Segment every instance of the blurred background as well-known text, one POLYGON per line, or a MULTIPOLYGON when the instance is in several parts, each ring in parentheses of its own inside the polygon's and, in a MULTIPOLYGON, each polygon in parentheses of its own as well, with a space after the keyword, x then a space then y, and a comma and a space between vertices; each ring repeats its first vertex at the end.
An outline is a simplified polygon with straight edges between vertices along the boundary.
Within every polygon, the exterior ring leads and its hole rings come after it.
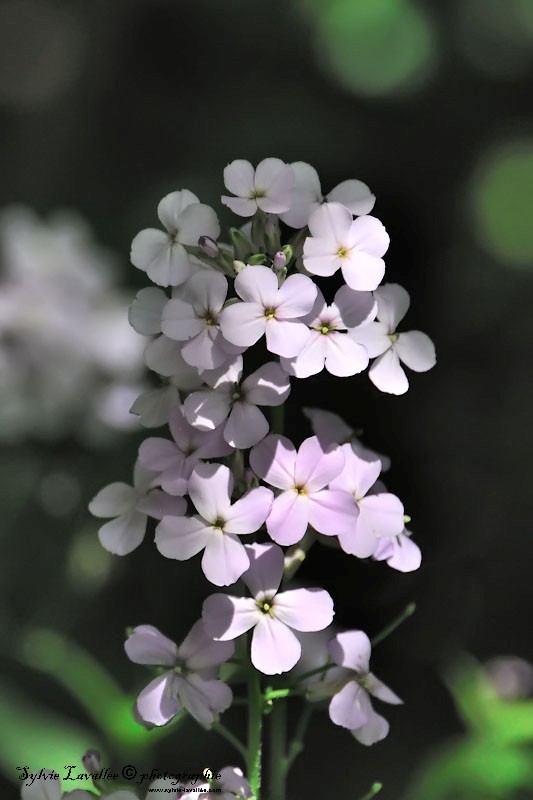
MULTIPOLYGON (((0 0, 0 434, 1 447, 0 766, 1 797, 18 798, 16 766, 51 767, 77 763, 86 747, 101 747, 106 765, 137 764, 181 771, 236 762, 230 747, 188 722, 172 732, 146 732, 131 719, 131 703, 148 676, 124 657, 125 627, 150 622, 178 641, 197 618, 203 593, 198 562, 180 565, 160 558, 149 537, 140 548, 123 560, 102 550, 86 504, 104 483, 128 480, 142 432, 127 412, 133 398, 152 380, 141 367, 144 341, 126 327, 127 305, 146 277, 127 262, 131 239, 142 228, 156 225, 156 203, 167 192, 188 187, 207 203, 218 206, 224 165, 235 158, 305 160, 317 167, 325 191, 348 177, 363 179, 378 197, 374 212, 391 233, 387 278, 408 288, 413 304, 404 325, 426 331, 437 344, 438 364, 428 375, 414 375, 407 396, 382 396, 364 376, 341 382, 323 377, 299 383, 290 398, 289 419, 294 437, 309 435, 297 409, 302 403, 330 408, 364 431, 365 443, 393 457, 387 487, 403 499, 424 558, 420 571, 405 576, 377 563, 358 563, 322 547, 312 552, 301 575, 333 591, 339 624, 376 633, 413 600, 418 612, 375 651, 374 670, 405 699, 405 706, 385 709, 392 731, 384 742, 366 750, 319 712, 313 716, 307 750, 294 764, 288 798, 361 797, 375 780, 384 782, 383 800, 533 798, 533 701, 531 695, 533 568, 531 453, 533 249, 533 2, 526 0, 274 0, 268 3, 239 0, 0 0)), ((227 717, 239 725, 238 708, 227 717)))

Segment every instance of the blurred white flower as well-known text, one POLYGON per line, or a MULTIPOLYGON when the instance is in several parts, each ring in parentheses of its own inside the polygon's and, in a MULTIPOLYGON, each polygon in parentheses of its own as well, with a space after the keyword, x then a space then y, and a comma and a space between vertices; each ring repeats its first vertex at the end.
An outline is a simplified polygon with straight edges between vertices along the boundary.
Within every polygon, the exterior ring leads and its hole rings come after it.
POLYGON ((90 229, 79 215, 67 212, 53 215, 46 221, 39 219, 32 210, 22 207, 12 207, 0 212, 0 390, 3 400, 0 412, 0 438, 16 440, 29 436, 58 436, 80 427, 80 420, 87 428, 120 429, 138 425, 134 417, 128 413, 133 398, 141 388, 143 339, 129 327, 127 316, 127 299, 115 286, 115 265, 113 256, 95 242, 90 229))

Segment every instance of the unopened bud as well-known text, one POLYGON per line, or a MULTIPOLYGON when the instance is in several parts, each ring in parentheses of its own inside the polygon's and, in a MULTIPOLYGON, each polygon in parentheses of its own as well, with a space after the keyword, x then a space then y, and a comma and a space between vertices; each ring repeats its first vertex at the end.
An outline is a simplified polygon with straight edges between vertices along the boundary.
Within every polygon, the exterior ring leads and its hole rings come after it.
POLYGON ((246 266, 247 265, 243 262, 238 260, 234 260, 233 263, 233 268, 235 272, 237 276, 246 266))
POLYGON ((280 250, 275 253, 273 260, 273 266, 274 270, 279 271, 285 268, 287 263, 287 259, 284 252, 280 250))
POLYGON ((93 775, 98 773, 101 769, 101 757, 99 752, 95 750, 91 749, 86 752, 82 758, 82 762, 87 773, 93 775))
POLYGON ((253 248, 251 243, 244 233, 240 230, 236 228, 230 228, 229 235, 234 248, 234 254, 237 260, 241 260, 246 258, 253 248))
POLYGON ((198 240, 198 245, 201 251, 207 256, 211 258, 216 258, 219 253, 219 248, 217 242, 212 238, 208 236, 201 236, 198 240))

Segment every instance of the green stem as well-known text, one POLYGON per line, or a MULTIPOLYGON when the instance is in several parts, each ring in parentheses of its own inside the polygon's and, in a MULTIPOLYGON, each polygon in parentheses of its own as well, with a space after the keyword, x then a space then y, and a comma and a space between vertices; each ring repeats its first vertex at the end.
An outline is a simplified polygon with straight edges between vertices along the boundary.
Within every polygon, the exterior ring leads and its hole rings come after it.
POLYGON ((252 791, 252 800, 260 800, 261 784, 261 756, 263 701, 259 673, 252 667, 248 677, 248 735, 247 768, 248 778, 252 791))
POLYGON ((270 716, 270 788, 269 800, 285 800, 285 782, 287 771, 286 738, 286 729, 287 725, 286 714, 286 704, 283 702, 274 702, 270 716))
POLYGON ((286 772, 288 772, 297 757, 304 749, 304 739, 311 716, 314 710, 312 703, 306 703, 303 709, 293 738, 290 744, 289 751, 286 760, 286 772))
POLYGON ((215 722, 212 726, 212 730, 224 738, 235 747, 235 748, 243 757, 246 761, 248 755, 246 746, 227 728, 219 722, 215 722))
POLYGON ((405 620, 412 616, 416 609, 416 604, 413 602, 408 604, 402 613, 379 633, 371 640, 372 647, 374 647, 381 642, 397 629, 405 620))
POLYGON ((308 552, 315 541, 315 537, 312 531, 308 529, 301 541, 289 548, 285 556, 284 565, 284 572, 283 581, 286 582, 292 578, 300 567, 306 557, 308 552))
POLYGON ((303 674, 298 676, 297 681, 300 682, 314 676, 325 672, 337 666, 335 663, 329 663, 322 666, 313 669, 303 674))
POLYGON ((271 433, 279 434, 283 434, 284 426, 285 409, 284 405, 280 405, 272 407, 270 413, 271 429, 271 433))

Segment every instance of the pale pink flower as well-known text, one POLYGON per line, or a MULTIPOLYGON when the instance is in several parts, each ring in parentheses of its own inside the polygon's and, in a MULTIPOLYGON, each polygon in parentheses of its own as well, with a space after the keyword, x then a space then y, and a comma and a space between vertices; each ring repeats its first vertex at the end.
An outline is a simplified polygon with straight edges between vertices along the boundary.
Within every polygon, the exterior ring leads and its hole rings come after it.
POLYGON ((175 297, 167 302, 163 308, 161 329, 167 337, 184 343, 181 349, 181 354, 186 363, 199 369, 214 369, 226 362, 238 349, 224 340, 219 328, 219 316, 226 298, 228 286, 227 280, 222 274, 209 270, 201 270, 192 276, 183 287, 179 298, 175 297))
POLYGON ((422 558, 420 548, 412 539, 409 531, 405 530, 393 538, 383 538, 379 539, 376 549, 372 555, 373 560, 384 561, 392 568, 398 571, 405 573, 417 570, 420 567, 422 558))
POLYGON ((379 537, 391 538, 400 534, 404 528, 404 507, 398 497, 387 492, 372 494, 368 493, 376 482, 381 472, 381 461, 368 462, 358 457, 354 452, 350 444, 345 444, 340 446, 345 458, 343 470, 330 483, 330 488, 350 493, 358 510, 357 520, 350 529, 338 534, 339 542, 344 551, 360 558, 366 558, 375 552, 379 537))
POLYGON ((367 320, 375 316, 375 303, 371 292, 355 292, 346 285, 337 291, 332 305, 327 305, 321 292, 317 291, 317 296, 312 312, 301 320, 309 326, 307 343, 293 359, 281 358, 281 364, 289 373, 299 378, 305 378, 318 373, 325 367, 328 372, 339 377, 345 377, 357 374, 366 368, 369 360, 367 351, 363 346, 355 344, 345 331, 352 326, 355 320, 367 320))
POLYGON ((289 210, 280 214, 280 219, 292 228, 302 228, 306 226, 311 215, 324 202, 337 202, 348 208, 356 216, 369 214, 375 203, 375 197, 366 184, 359 180, 352 179, 343 181, 324 197, 322 193, 320 179, 315 169, 306 162, 295 162, 290 164, 294 177, 294 184, 290 197, 290 206, 289 210))
POLYGON ((218 714, 224 711, 232 704, 232 690, 221 681, 216 679, 219 665, 233 656, 234 646, 229 642, 215 642, 206 633, 202 621, 197 621, 179 648, 151 624, 137 626, 125 642, 125 650, 131 661, 138 664, 165 667, 165 671, 149 683, 139 694, 136 705, 137 711, 142 720, 152 725, 159 726, 165 725, 184 708, 202 725, 211 725, 218 714))
POLYGON ((234 483, 232 474, 226 465, 200 464, 193 471, 188 484, 188 493, 198 513, 192 517, 165 517, 157 527, 155 539, 159 551, 166 557, 185 561, 204 550, 202 568, 209 581, 218 586, 226 586, 235 582, 249 568, 249 557, 238 536, 254 533, 263 525, 272 505, 273 494, 270 490, 263 487, 253 489, 232 504, 231 499, 234 483))
POLYGON ((369 371, 369 378, 380 391, 397 395, 405 394, 409 387, 409 382, 400 362, 416 372, 424 372, 430 370, 436 363, 435 347, 430 338, 419 330, 405 333, 396 333, 396 327, 406 314, 410 304, 409 293, 398 284, 385 284, 375 291, 377 306, 377 320, 356 328, 349 333, 354 341, 365 346, 371 358, 377 357, 369 371))
POLYGON ((169 421, 169 427, 174 441, 159 437, 150 437, 141 444, 139 451, 139 461, 142 466, 158 474, 157 483, 167 492, 172 495, 186 495, 188 482, 193 469, 202 459, 217 458, 231 453, 233 448, 224 440, 221 428, 211 431, 200 431, 189 424, 185 417, 183 407, 179 407, 172 412, 169 421))
POLYGON ((238 356, 228 367, 202 373, 202 376, 212 389, 191 393, 184 403, 185 414, 190 424, 201 430, 212 430, 225 422, 223 429, 224 439, 234 448, 245 449, 253 446, 266 436, 269 430, 269 425, 264 415, 256 406, 277 406, 283 404, 290 393, 290 381, 288 376, 278 363, 268 362, 241 382, 243 365, 242 357, 238 356))
POLYGON ((370 291, 376 289, 384 275, 385 265, 382 258, 389 246, 389 237, 382 223, 376 217, 365 215, 353 220, 351 211, 338 203, 327 203, 316 210, 309 219, 310 236, 304 241, 303 262, 308 273, 323 276, 331 276, 340 268, 347 284, 353 289, 359 291, 370 291))
POLYGON ((254 344, 265 334, 267 348, 270 352, 289 358, 298 354, 307 341, 308 328, 300 319, 311 311, 317 295, 317 288, 310 278, 299 274, 289 276, 279 288, 276 274, 265 266, 246 266, 235 279, 235 290, 243 302, 237 302, 226 307, 220 316, 220 324, 223 335, 229 342, 242 347, 248 347, 254 344))
POLYGON ((371 745, 385 738, 389 730, 389 723, 374 711, 369 695, 370 694, 384 702, 392 704, 402 704, 401 699, 369 671, 369 662, 371 650, 371 642, 363 631, 346 631, 335 636, 328 645, 329 652, 333 662, 341 669, 333 670, 325 674, 324 685, 330 685, 334 693, 329 706, 329 715, 334 724, 347 728, 360 743, 367 745, 371 745))
POLYGON ((183 344, 170 339, 163 334, 149 343, 144 352, 144 360, 147 367, 163 377, 169 377, 177 388, 187 391, 193 390, 200 387, 203 383, 197 369, 186 363, 181 353, 183 344))
POLYGON ((212 208, 199 202, 198 197, 186 189, 168 194, 159 203, 157 213, 161 222, 166 229, 166 233, 157 229, 147 229, 140 232, 133 240, 131 250, 131 260, 134 266, 146 272, 153 282, 161 286, 176 286, 186 281, 191 272, 191 260, 184 246, 197 247, 199 238, 204 235, 216 239, 220 233, 220 229, 217 217, 212 208))
POLYGON ((213 594, 204 601, 202 617, 208 634, 216 641, 227 641, 232 640, 252 629, 251 660, 256 669, 268 675, 279 674, 292 669, 300 658, 301 646, 293 631, 319 631, 331 624, 334 615, 333 602, 327 591, 320 589, 297 589, 278 593, 284 569, 283 551, 274 544, 253 544, 245 546, 250 559, 250 567, 242 577, 251 592, 252 598, 213 594))
POLYGON ((235 160, 224 168, 224 181, 226 188, 236 196, 221 196, 222 203, 230 208, 234 213, 244 217, 252 217, 258 209, 264 212, 278 214, 288 209, 290 202, 290 193, 294 180, 293 173, 289 165, 276 158, 267 158, 260 162, 255 170, 250 162, 241 159, 235 160))
POLYGON ((144 469, 137 463, 134 470, 133 486, 120 482, 113 483, 101 489, 89 504, 89 510, 94 517, 114 518, 100 528, 98 534, 100 542, 105 549, 114 554, 123 556, 130 553, 140 545, 145 536, 148 517, 161 519, 165 516, 185 514, 187 504, 183 498, 173 497, 157 489, 153 489, 156 478, 155 472, 144 469))
POLYGON ((344 454, 339 446, 322 447, 317 437, 310 437, 303 442, 298 451, 287 437, 270 434, 250 451, 250 465, 257 475, 273 486, 282 490, 275 499, 266 523, 268 532, 273 540, 282 545, 293 545, 303 537, 309 525, 324 535, 348 535, 353 530, 357 517, 357 509, 350 494, 346 491, 326 488, 342 471, 344 464, 344 454))

